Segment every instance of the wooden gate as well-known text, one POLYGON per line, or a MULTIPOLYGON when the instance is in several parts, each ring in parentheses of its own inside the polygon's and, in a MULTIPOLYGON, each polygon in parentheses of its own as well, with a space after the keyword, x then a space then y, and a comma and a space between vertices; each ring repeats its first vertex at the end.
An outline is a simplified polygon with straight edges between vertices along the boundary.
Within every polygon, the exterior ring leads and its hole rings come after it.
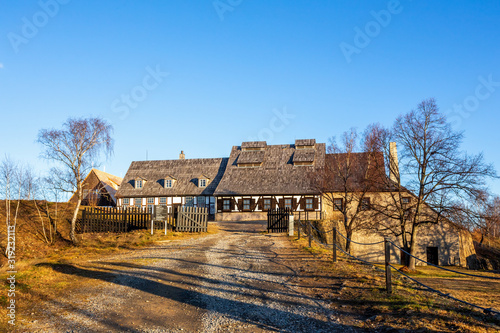
POLYGON ((289 217, 291 213, 290 208, 281 208, 279 209, 274 209, 268 210, 268 223, 267 228, 268 232, 287 232, 289 224, 289 217))
POLYGON ((208 222, 208 212, 207 208, 203 207, 179 207, 178 210, 177 220, 176 231, 185 232, 207 232, 208 222))

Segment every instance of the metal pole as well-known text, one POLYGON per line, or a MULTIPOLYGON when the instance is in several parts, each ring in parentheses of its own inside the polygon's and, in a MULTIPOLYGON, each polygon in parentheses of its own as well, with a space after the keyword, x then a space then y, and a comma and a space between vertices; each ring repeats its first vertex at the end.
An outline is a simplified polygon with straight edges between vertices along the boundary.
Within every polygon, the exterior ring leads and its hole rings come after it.
POLYGON ((337 250, 336 246, 337 242, 336 240, 337 236, 337 232, 336 227, 333 227, 332 232, 332 248, 333 246, 332 253, 332 260, 334 263, 337 262, 337 250))
POLYGON ((390 244, 387 238, 384 239, 385 257, 385 262, 386 282, 386 287, 387 293, 391 294, 392 292, 392 283, 391 278, 392 280, 391 271, 391 267, 389 266, 390 262, 390 244))

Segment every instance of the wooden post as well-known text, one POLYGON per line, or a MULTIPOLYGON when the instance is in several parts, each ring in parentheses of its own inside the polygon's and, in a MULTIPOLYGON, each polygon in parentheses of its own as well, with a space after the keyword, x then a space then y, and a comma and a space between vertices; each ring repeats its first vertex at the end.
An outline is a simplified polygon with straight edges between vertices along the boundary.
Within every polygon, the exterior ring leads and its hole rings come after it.
POLYGON ((384 239, 385 257, 385 261, 386 281, 386 287, 387 293, 392 294, 391 267, 389 266, 390 262, 390 244, 387 238, 384 239))
POLYGON ((309 240, 308 238, 309 245, 310 249, 311 248, 312 242, 312 230, 310 221, 307 221, 308 231, 309 240))
MULTIPOLYGON (((301 235, 301 225, 300 218, 299 216, 298 227, 298 238, 300 241, 301 235)), ((300 217, 300 213, 299 211, 299 215, 300 217)))
POLYGON ((337 262, 337 246, 336 248, 337 242, 336 240, 337 236, 337 231, 336 227, 333 227, 332 232, 332 260, 334 263, 337 262))

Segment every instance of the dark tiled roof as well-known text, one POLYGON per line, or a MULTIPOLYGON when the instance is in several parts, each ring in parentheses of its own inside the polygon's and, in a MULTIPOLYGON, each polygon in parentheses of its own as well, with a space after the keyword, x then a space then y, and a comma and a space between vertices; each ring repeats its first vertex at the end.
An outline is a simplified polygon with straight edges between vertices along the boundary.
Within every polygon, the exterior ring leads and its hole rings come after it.
POLYGON ((117 194, 118 197, 137 197, 160 196, 185 196, 212 195, 221 179, 228 162, 228 158, 209 158, 207 159, 188 159, 132 162, 123 181, 117 194), (138 189, 134 188, 134 180, 141 177, 147 180, 142 189, 138 189), (203 188, 198 187, 198 179, 202 177, 207 177, 210 181, 207 187, 203 188), (163 184, 163 180, 170 177, 176 180, 175 181, 172 188, 164 188, 163 184))
POLYGON ((297 139, 299 140, 295 140, 295 145, 298 146, 314 146, 316 142, 316 140, 314 139, 297 139))
POLYGON ((311 180, 308 174, 314 172, 318 166, 323 166, 325 155, 325 144, 316 144, 314 149, 315 153, 315 162, 313 166, 293 166, 293 155, 297 151, 293 145, 269 145, 265 148, 262 166, 258 167, 247 168, 237 167, 237 160, 242 153, 241 147, 235 145, 232 149, 227 169, 215 192, 215 195, 254 195, 299 194, 313 194, 317 192, 311 184, 311 180))
MULTIPOLYGON (((326 154, 325 161, 325 172, 323 180, 323 187, 329 191, 334 192, 344 191, 345 182, 338 175, 339 168, 345 168, 347 161, 349 157, 351 168, 347 184, 347 188, 352 191, 361 191, 365 188, 369 188, 369 191, 388 191, 387 179, 385 172, 384 157, 382 152, 376 152, 374 153, 355 153, 347 154, 343 153, 337 154, 326 154), (366 179, 370 179, 369 183, 366 179)), ((342 171, 344 175, 348 172, 342 171)))

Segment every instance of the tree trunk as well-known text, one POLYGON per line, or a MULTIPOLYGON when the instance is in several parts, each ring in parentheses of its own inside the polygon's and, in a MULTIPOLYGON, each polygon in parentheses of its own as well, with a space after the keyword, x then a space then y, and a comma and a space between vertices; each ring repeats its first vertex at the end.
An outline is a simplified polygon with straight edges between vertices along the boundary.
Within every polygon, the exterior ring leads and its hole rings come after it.
POLYGON ((415 270, 416 264, 416 260, 413 256, 416 256, 416 252, 417 234, 417 226, 413 225, 412 233, 411 237, 410 248, 409 254, 413 255, 408 257, 408 263, 407 267, 411 270, 415 270))
POLYGON ((76 245, 78 242, 76 236, 76 222, 78 215, 78 214, 82 199, 82 190, 80 182, 78 182, 77 193, 77 204, 75 208, 71 222, 71 226, 70 237, 73 244, 76 245))

